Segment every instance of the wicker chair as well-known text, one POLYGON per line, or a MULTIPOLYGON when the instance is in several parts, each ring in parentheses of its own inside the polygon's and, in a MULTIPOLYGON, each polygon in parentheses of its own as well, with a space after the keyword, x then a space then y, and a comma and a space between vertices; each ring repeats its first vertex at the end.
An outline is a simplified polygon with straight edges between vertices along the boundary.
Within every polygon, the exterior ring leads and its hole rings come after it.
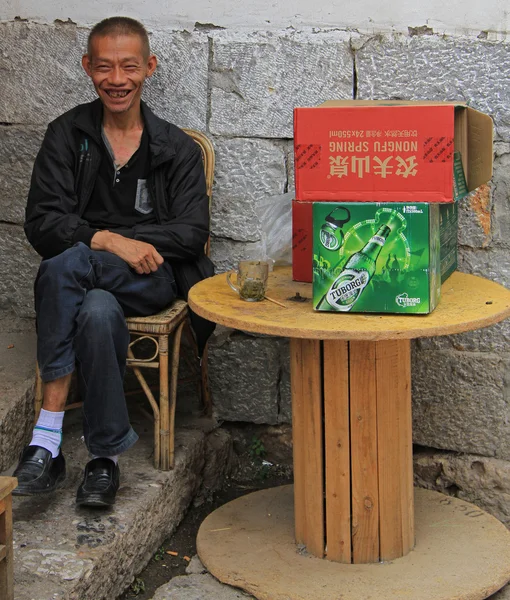
MULTIPOLYGON (((183 329, 187 324, 189 330, 188 307, 186 301, 177 299, 172 305, 155 315, 144 317, 131 317, 126 320, 132 339, 128 351, 127 367, 132 368, 152 408, 154 419, 154 466, 161 470, 168 470, 174 467, 174 427, 181 340, 183 329), (133 351, 137 343, 145 339, 151 340, 155 346, 154 355, 148 359, 136 358, 133 351), (140 369, 159 369, 159 404, 140 369), (169 338, 173 334, 170 383, 169 381, 169 338)), ((201 133, 194 130, 184 129, 200 147, 202 152, 210 209, 211 203, 215 156, 213 147, 209 139, 201 133)), ((208 415, 211 411, 211 403, 208 385, 207 362, 207 346, 201 361, 201 398, 204 409, 208 415)), ((35 402, 35 419, 37 420, 43 401, 43 387, 37 366, 36 371, 35 402)), ((66 406, 65 410, 79 407, 83 403, 77 402, 66 406)), ((204 251, 209 255, 209 240, 204 251)))

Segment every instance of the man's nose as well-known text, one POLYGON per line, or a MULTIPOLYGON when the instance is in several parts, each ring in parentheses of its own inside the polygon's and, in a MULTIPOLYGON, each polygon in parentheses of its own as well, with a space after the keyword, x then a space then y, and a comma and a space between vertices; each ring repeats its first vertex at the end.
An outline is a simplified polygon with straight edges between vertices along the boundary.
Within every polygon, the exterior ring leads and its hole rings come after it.
POLYGON ((115 85, 122 85, 125 81, 125 75, 123 71, 120 67, 121 66, 116 66, 111 69, 110 74, 110 82, 115 85))

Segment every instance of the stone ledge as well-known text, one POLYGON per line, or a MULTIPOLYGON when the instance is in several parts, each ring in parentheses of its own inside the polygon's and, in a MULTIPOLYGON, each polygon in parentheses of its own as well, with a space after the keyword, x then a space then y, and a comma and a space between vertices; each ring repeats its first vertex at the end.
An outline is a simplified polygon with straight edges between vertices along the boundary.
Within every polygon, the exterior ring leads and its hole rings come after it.
POLYGON ((472 454, 461 454, 450 452, 442 452, 432 449, 420 449, 413 454, 415 482, 418 486, 448 494, 473 503, 494 516, 510 529, 510 462, 503 460, 472 454))
MULTIPOLYGON (((131 420, 140 437, 140 441, 120 458, 121 482, 115 507, 103 511, 75 507, 75 493, 81 479, 82 469, 88 459, 86 449, 81 440, 80 411, 71 411, 66 418, 63 451, 67 461, 67 479, 63 487, 54 494, 40 497, 15 497, 13 504, 14 525, 15 591, 17 600, 47 599, 58 600, 111 600, 123 592, 147 563, 166 537, 170 535, 180 522, 186 510, 200 489, 208 462, 219 464, 215 453, 225 456, 225 441, 211 445, 202 431, 190 430, 176 432, 176 462, 174 471, 162 472, 152 468, 152 423, 134 413, 131 420)), ((225 466, 217 472, 218 478, 212 483, 209 472, 207 491, 217 488, 225 474, 227 461, 223 461, 225 466)))
POLYGON ((33 321, 29 322, 24 331, 16 332, 9 329, 10 318, 0 319, 0 471, 6 469, 18 456, 30 432, 33 421, 33 395, 35 368, 35 353, 36 341, 33 321))

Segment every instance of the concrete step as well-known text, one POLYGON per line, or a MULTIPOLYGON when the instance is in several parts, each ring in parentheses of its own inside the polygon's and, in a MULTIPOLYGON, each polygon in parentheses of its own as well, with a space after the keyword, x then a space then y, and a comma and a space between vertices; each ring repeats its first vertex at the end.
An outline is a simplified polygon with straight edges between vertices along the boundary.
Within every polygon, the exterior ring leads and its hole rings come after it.
MULTIPOLYGON (((58 492, 44 497, 32 498, 15 497, 13 501, 15 569, 15 600, 102 600, 112 600, 125 590, 161 544, 175 529, 192 500, 199 495, 208 495, 219 486, 228 468, 231 440, 224 430, 214 430, 214 421, 186 419, 182 424, 187 428, 176 432, 176 464, 174 470, 166 473, 155 470, 152 465, 153 441, 152 422, 136 410, 136 401, 130 401, 131 420, 141 440, 121 458, 121 483, 115 507, 108 511, 75 508, 75 493, 81 479, 82 469, 88 459, 86 448, 81 440, 81 410, 70 411, 65 418, 63 451, 67 462, 67 481, 58 492)), ((30 437, 33 421, 33 398, 35 355, 35 335, 33 321, 18 321, 4 318, 0 320, 0 471, 11 475, 22 448, 30 437)))
MULTIPOLYGON (((64 423, 63 451, 67 465, 67 478, 61 489, 51 495, 29 498, 13 497, 15 585, 15 600, 113 600, 129 586, 135 575, 141 571, 164 540, 172 534, 192 501, 209 495, 220 487, 229 468, 232 445, 230 436, 210 419, 182 416, 177 420, 175 469, 166 473, 153 469, 153 423, 140 408, 140 399, 129 399, 131 421, 140 438, 137 444, 120 458, 121 482, 115 507, 105 510, 76 508, 74 497, 89 455, 82 440, 81 410, 68 411, 64 423)), ((0 473, 6 475, 12 474, 22 448, 30 438, 33 424, 33 399, 36 339, 33 321, 3 316, 0 320, 0 473)))
MULTIPOLYGON (((80 410, 74 410, 66 416, 63 450, 67 465, 67 478, 62 488, 50 495, 35 497, 13 497, 14 532, 15 600, 113 600, 126 589, 166 538, 175 530, 191 502, 199 496, 206 496, 219 487, 228 468, 231 449, 230 436, 223 430, 208 432, 192 429, 176 431, 176 462, 174 470, 167 472, 156 471, 152 465, 153 440, 151 423, 142 415, 132 415, 133 426, 140 436, 140 441, 120 458, 121 482, 115 506, 110 509, 88 509, 75 507, 75 496, 88 455, 81 438, 80 410)), ((4 474, 10 474, 14 466, 4 474)))
POLYGON ((35 368, 35 350, 36 344, 35 329, 33 320, 18 320, 5 317, 0 319, 0 471, 6 469, 18 456, 32 428, 33 422, 33 395, 35 368))

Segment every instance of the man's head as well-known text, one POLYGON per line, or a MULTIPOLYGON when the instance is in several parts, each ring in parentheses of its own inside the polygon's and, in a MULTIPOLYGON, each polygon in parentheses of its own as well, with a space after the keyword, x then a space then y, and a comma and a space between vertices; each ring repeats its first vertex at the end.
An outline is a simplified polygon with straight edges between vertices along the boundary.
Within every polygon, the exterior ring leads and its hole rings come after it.
POLYGON ((147 32, 142 24, 135 20, 127 17, 112 17, 102 21, 94 26, 90 33, 88 40, 87 52, 82 59, 83 67, 92 80, 96 90, 106 110, 112 113, 124 113, 133 109, 138 111, 144 80, 155 72, 157 61, 156 57, 151 54, 147 32))

